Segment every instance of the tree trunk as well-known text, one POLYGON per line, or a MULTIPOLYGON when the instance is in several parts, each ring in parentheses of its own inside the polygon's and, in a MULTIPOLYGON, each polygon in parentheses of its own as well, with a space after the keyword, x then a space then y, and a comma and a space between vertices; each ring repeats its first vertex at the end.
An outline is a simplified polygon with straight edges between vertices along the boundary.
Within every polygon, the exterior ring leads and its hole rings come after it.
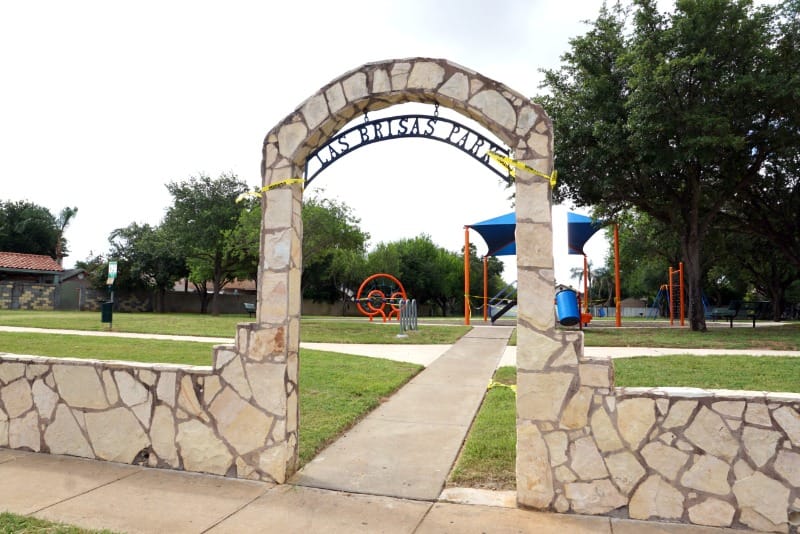
POLYGON ((687 287, 688 304, 687 314, 692 331, 707 331, 702 294, 702 281, 701 252, 702 242, 696 225, 690 224, 684 236, 682 245, 684 260, 684 281, 687 287))

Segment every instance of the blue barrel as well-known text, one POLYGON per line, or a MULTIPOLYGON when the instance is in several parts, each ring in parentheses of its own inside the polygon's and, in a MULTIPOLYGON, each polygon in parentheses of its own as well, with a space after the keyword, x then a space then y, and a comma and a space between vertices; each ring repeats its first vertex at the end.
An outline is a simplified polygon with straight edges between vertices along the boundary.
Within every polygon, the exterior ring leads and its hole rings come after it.
POLYGON ((572 326, 578 324, 580 320, 580 315, 578 307, 577 296, 574 290, 564 289, 556 294, 556 306, 560 324, 564 326, 572 326))

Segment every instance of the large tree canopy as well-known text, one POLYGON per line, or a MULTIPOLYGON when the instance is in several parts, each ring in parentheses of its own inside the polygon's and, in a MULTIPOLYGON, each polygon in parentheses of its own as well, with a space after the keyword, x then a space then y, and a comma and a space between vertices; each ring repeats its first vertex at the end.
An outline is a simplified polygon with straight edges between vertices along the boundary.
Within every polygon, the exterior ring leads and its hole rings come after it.
POLYGON ((46 255, 56 258, 60 242, 61 244, 61 252, 66 252, 66 240, 64 240, 57 220, 48 209, 28 201, 6 202, 0 202, 0 251, 46 255))
MULTIPOLYGON (((224 174, 215 180, 203 174, 183 182, 171 182, 166 186, 173 197, 173 205, 168 209, 162 226, 168 238, 186 258, 190 272, 190 280, 199 288, 205 288, 208 281, 213 282, 211 308, 213 316, 219 313, 217 295, 226 284, 241 274, 248 274, 249 264, 243 265, 241 256, 228 246, 228 237, 239 222, 241 213, 247 206, 236 202, 237 197, 248 190, 248 186, 234 175, 224 174)), ((205 311, 205 300, 202 300, 202 311, 205 311)))
POLYGON ((556 195, 580 205, 594 205, 604 216, 634 207, 670 228, 679 236, 689 295, 689 317, 692 330, 706 330, 701 284, 703 244, 722 210, 741 209, 741 200, 768 171, 770 160, 797 152, 800 140, 797 106, 800 82, 796 74, 798 47, 785 21, 797 16, 800 1, 790 0, 779 6, 754 7, 750 0, 677 0, 673 14, 658 13, 656 0, 635 0, 630 19, 623 7, 603 10, 586 35, 573 39, 560 69, 546 72, 544 85, 551 93, 540 98, 554 123, 556 163, 561 179, 556 195))

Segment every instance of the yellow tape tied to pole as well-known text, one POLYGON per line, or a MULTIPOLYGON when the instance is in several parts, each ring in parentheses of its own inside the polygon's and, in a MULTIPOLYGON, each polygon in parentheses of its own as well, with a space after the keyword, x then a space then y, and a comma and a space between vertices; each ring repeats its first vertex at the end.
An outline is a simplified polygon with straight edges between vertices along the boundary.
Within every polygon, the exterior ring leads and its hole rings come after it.
POLYGON ((546 179, 549 181, 551 188, 554 188, 557 180, 557 171, 554 169, 552 173, 548 175, 524 163, 491 151, 487 151, 488 156, 502 165, 506 168, 511 176, 515 178, 516 169, 523 170, 535 175, 546 179))
POLYGON ((290 178, 270 184, 259 189, 240 194, 235 201, 240 202, 246 198, 252 197, 260 198, 264 192, 280 187, 298 183, 303 184, 305 180, 302 178, 290 178))

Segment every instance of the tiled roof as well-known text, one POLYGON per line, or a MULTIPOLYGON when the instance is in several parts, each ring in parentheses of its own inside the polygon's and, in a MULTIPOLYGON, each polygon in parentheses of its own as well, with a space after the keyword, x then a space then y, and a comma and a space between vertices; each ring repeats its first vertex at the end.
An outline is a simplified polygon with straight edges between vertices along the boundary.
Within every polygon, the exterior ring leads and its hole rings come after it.
POLYGON ((0 252, 0 269, 15 269, 37 271, 45 271, 62 272, 64 269, 52 258, 45 255, 29 254, 6 252, 0 252))

